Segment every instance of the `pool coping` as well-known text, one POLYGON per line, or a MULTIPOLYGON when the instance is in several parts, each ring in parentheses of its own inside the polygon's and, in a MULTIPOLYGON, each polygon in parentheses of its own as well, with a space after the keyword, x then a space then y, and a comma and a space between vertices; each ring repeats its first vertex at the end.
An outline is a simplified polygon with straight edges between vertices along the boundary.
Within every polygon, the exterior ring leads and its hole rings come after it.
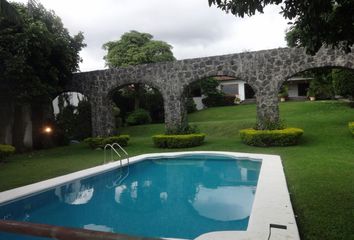
MULTIPOLYGON (((271 233, 271 240, 279 239, 298 240, 300 239, 290 199, 283 168, 280 156, 276 155, 256 154, 235 152, 213 151, 190 151, 188 152, 177 152, 155 153, 146 154, 135 156, 130 158, 130 163, 135 163, 145 159, 164 156, 169 157, 192 154, 215 154, 226 155, 243 159, 252 160, 262 160, 262 166, 260 172, 257 188, 249 221, 247 231, 219 231, 206 233, 199 236, 194 240, 227 240, 236 239, 240 240, 253 239, 267 239, 269 234, 270 224, 286 225, 287 229, 282 229, 272 228, 271 233)), ((78 179, 85 178, 105 172, 120 167, 120 162, 116 161, 87 169, 42 181, 21 187, 5 191, 0 193, 0 206, 13 200, 59 186, 78 179)), ((123 159, 123 166, 127 164, 127 160, 123 159)))

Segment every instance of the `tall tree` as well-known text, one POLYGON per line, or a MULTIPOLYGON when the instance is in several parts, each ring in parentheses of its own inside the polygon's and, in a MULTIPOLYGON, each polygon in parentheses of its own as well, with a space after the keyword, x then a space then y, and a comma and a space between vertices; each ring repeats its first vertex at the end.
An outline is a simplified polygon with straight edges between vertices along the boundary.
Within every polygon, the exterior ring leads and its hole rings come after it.
MULTIPOLYGON (((171 61, 175 60, 172 51, 172 46, 162 41, 153 40, 153 36, 148 33, 141 33, 137 31, 131 31, 122 35, 120 40, 108 42, 103 45, 103 49, 107 51, 107 55, 103 56, 107 66, 111 68, 116 67, 122 67, 126 66, 143 64, 148 63, 155 63, 160 62, 171 61)), ((134 84, 135 102, 135 109, 139 108, 139 100, 140 96, 141 88, 140 84, 134 84)))
POLYGON ((5 0, 0 0, 0 18, 5 18, 9 21, 13 22, 14 23, 20 23, 21 21, 20 15, 18 14, 16 10, 10 3, 5 0))
POLYGON ((244 1, 236 0, 208 0, 210 6, 214 4, 226 12, 230 12, 236 16, 243 17, 246 15, 251 16, 258 12, 263 13, 263 9, 268 5, 273 4, 277 5, 282 4, 282 9, 281 14, 287 19, 292 20, 290 29, 292 33, 287 36, 291 41, 293 46, 300 46, 305 47, 308 53, 314 54, 320 49, 323 44, 335 47, 339 47, 347 52, 351 51, 351 47, 354 43, 354 0, 310 0, 248 0, 244 1))
MULTIPOLYGON (((78 65, 81 60, 78 53, 85 45, 83 42, 83 35, 81 32, 74 36, 70 36, 69 32, 63 25, 60 18, 52 11, 48 11, 40 4, 30 1, 28 5, 18 4, 12 4, 22 19, 21 23, 15 23, 7 18, 0 18, 0 92, 5 101, 1 104, 14 107, 8 113, 14 112, 17 122, 22 122, 19 116, 29 115, 33 124, 33 132, 37 136, 43 123, 51 111, 51 101, 74 72, 78 69, 78 65), (26 109, 25 113, 22 109, 26 109)), ((18 138, 21 143, 25 129, 18 131, 18 138)), ((5 111, 5 108, 0 108, 0 111, 5 111)), ((12 116, 6 113, 5 116, 12 116)), ((0 139, 2 143, 5 139, 0 139)), ((12 125, 11 121, 7 123, 12 125)), ((17 130, 21 128, 16 126, 17 130)))

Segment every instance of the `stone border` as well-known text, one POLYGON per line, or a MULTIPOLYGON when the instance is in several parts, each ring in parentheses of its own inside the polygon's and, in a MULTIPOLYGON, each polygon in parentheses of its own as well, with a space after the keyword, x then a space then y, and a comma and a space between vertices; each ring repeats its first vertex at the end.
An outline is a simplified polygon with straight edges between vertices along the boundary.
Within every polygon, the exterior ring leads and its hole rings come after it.
MULTIPOLYGON (((147 158, 162 157, 160 156, 172 157, 180 155, 199 154, 208 154, 227 155, 240 158, 252 160, 261 160, 262 164, 251 214, 248 225, 247 231, 224 231, 210 232, 197 237, 196 240, 227 240, 236 239, 240 240, 253 239, 267 239, 269 232, 269 224, 278 224, 287 226, 286 230, 272 228, 271 240, 280 239, 289 239, 298 240, 300 239, 289 195, 280 157, 276 155, 253 154, 245 153, 228 152, 206 151, 197 151, 193 152, 178 152, 166 153, 144 154, 130 158, 130 163, 135 163, 143 160, 147 158)), ((0 206, 16 199, 53 188, 81 178, 85 178, 111 170, 120 166, 120 161, 113 162, 65 175, 29 185, 5 191, 0 193, 0 206)), ((123 165, 127 164, 127 160, 123 160, 123 165)))

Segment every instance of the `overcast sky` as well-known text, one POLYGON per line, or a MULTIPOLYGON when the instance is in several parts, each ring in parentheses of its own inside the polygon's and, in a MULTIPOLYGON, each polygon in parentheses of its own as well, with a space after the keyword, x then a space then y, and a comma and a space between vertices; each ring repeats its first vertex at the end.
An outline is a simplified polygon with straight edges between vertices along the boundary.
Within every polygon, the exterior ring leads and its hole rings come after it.
MULTIPOLYGON (((173 54, 178 59, 182 59, 227 54, 245 51, 285 47, 286 43, 284 39, 287 22, 279 13, 281 7, 269 6, 265 9, 265 13, 248 18, 237 18, 231 14, 227 14, 214 6, 208 7, 208 0, 102 0, 98 1, 88 0, 37 0, 48 9, 52 9, 62 20, 65 27, 69 29, 71 34, 75 34, 80 31, 84 32, 86 47, 80 54, 83 60, 80 66, 81 72, 106 68, 103 58, 105 52, 101 46, 106 42, 119 39, 121 35, 131 30, 135 30, 152 34, 155 39, 164 41, 173 46, 173 54)), ((17 2, 27 2, 27 0, 17 0, 17 2)))

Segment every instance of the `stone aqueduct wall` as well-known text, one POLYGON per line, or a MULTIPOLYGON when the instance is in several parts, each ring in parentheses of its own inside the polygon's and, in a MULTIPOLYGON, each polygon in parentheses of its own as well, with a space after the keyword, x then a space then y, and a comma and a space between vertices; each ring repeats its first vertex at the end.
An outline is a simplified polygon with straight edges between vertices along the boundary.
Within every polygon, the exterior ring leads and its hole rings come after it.
POLYGON ((342 67, 354 69, 354 53, 345 54, 338 50, 328 49, 322 49, 314 56, 306 55, 304 49, 298 48, 280 48, 275 49, 218 56, 190 59, 164 63, 148 64, 128 67, 76 73, 66 89, 68 91, 76 91, 84 94, 90 99, 92 110, 93 136, 101 136, 110 134, 114 127, 114 121, 111 108, 110 92, 120 86, 133 83, 145 83, 159 90, 164 100, 165 118, 166 128, 172 128, 186 123, 186 111, 184 105, 184 91, 189 84, 200 79, 211 76, 225 75, 235 77, 244 81, 251 85, 256 94, 257 110, 257 121, 258 125, 262 120, 276 121, 279 117, 278 100, 277 95, 280 87, 284 81, 295 74, 308 69, 327 66, 336 67, 342 67))

